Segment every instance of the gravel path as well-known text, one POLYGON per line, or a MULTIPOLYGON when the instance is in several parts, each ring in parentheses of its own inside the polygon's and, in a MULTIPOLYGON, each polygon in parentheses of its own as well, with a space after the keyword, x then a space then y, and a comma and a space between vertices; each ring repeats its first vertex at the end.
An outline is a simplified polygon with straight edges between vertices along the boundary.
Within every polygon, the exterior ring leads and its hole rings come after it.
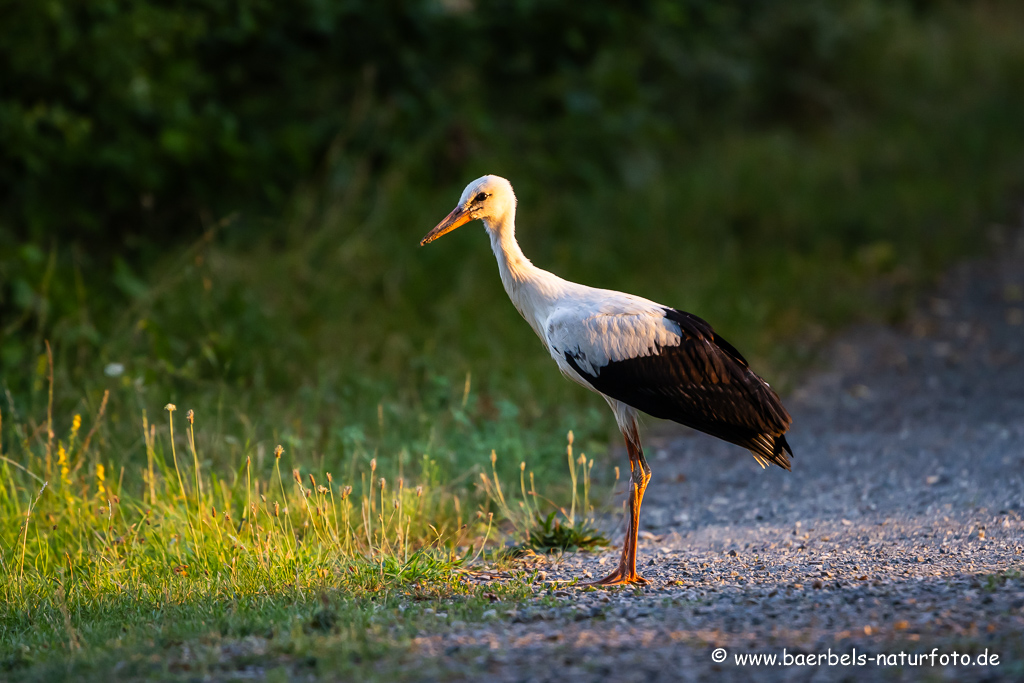
MULTIPOLYGON (((652 586, 638 590, 586 591, 557 583, 576 576, 600 577, 614 566, 619 551, 569 556, 544 562, 535 601, 514 611, 497 604, 493 620, 483 627, 454 623, 418 639, 410 666, 426 680, 567 681, 787 680, 1024 680, 1024 271, 1024 235, 1006 237, 997 259, 957 267, 901 328, 865 327, 851 330, 829 348, 827 370, 814 375, 786 401, 793 415, 793 473, 760 469, 745 451, 693 433, 647 437, 647 451, 654 475, 643 509, 640 563, 652 586), (758 653, 779 657, 777 665, 742 666, 733 657, 758 653), (914 664, 912 656, 935 651, 938 657, 914 664), (841 656, 865 657, 857 664, 843 665, 841 656), (716 647, 727 652, 724 662, 712 661, 716 647), (987 650, 989 665, 975 663, 987 650)), ((503 580, 496 572, 477 580, 503 580)))

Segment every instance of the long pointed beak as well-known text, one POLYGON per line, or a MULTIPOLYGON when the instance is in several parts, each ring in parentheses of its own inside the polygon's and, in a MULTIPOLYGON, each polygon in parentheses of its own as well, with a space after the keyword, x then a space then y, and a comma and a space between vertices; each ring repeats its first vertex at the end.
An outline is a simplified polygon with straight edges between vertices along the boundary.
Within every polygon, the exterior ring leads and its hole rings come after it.
POLYGON ((443 220, 424 237, 420 243, 421 247, 452 231, 471 220, 471 215, 460 206, 458 206, 443 220))

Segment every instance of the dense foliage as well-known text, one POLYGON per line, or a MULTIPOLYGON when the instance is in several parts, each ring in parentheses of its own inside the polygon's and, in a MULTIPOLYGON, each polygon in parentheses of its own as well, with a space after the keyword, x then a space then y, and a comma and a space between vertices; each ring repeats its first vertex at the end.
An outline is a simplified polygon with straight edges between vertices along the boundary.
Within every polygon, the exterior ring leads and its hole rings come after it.
POLYGON ((660 145, 684 145, 731 125, 805 125, 872 105, 857 75, 871 58, 877 32, 893 11, 872 0, 826 3, 686 0, 579 3, 509 0, 481 3, 429 0, 272 3, 265 0, 175 3, 140 0, 22 2, 4 1, 7 27, 0 46, 0 208, 5 228, 41 241, 53 237, 121 248, 125 235, 148 243, 189 229, 199 208, 219 214, 240 206, 279 210, 298 181, 323 168, 342 186, 417 155, 430 155, 419 176, 428 181, 458 177, 469 157, 497 144, 525 152, 544 177, 600 179, 660 145))

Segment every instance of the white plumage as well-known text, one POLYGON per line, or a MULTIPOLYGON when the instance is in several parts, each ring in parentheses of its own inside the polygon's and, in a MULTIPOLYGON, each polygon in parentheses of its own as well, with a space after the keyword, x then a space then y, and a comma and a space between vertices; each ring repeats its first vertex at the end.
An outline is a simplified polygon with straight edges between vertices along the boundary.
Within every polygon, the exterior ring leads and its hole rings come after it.
POLYGON ((665 317, 663 307, 646 300, 612 291, 587 288, 589 296, 558 307, 547 317, 541 338, 565 375, 572 377, 576 374, 566 361, 566 352, 576 357, 577 365, 593 377, 599 376, 602 368, 611 362, 655 355, 664 347, 678 347, 682 340, 680 326, 665 317))
POLYGON ((572 283, 533 265, 523 254, 515 238, 516 199, 509 181, 489 174, 467 185, 456 208, 420 242, 424 245, 471 220, 481 219, 489 235, 503 285, 512 303, 538 335, 563 374, 575 382, 602 395, 610 405, 625 439, 631 467, 630 519, 619 567, 599 585, 644 582, 635 570, 640 503, 651 473, 641 450, 637 422, 638 410, 673 420, 748 448, 763 466, 774 463, 789 469, 785 436, 791 420, 774 391, 750 369, 741 355, 699 318, 634 295, 572 283))

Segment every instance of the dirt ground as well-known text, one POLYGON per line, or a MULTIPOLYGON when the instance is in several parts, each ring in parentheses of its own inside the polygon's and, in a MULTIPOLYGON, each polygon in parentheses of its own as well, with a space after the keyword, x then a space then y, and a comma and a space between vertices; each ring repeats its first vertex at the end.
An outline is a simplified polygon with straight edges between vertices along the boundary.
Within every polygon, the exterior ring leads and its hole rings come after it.
MULTIPOLYGON (((425 680, 562 681, 788 680, 1024 680, 1024 267, 1024 233, 1005 237, 997 258, 956 267, 899 329, 876 326, 851 329, 832 344, 822 371, 812 374, 786 402, 795 420, 789 439, 795 452, 792 474, 776 468, 762 471, 745 451, 694 433, 647 438, 647 454, 655 476, 644 503, 640 563, 652 586, 638 590, 589 592, 559 584, 564 579, 605 575, 617 561, 617 548, 598 555, 581 553, 544 564, 536 601, 519 609, 497 608, 485 626, 453 623, 419 639, 407 666, 425 680), (776 663, 741 661, 747 655, 776 656, 776 663)), ((503 580, 498 572, 477 580, 503 580)))

